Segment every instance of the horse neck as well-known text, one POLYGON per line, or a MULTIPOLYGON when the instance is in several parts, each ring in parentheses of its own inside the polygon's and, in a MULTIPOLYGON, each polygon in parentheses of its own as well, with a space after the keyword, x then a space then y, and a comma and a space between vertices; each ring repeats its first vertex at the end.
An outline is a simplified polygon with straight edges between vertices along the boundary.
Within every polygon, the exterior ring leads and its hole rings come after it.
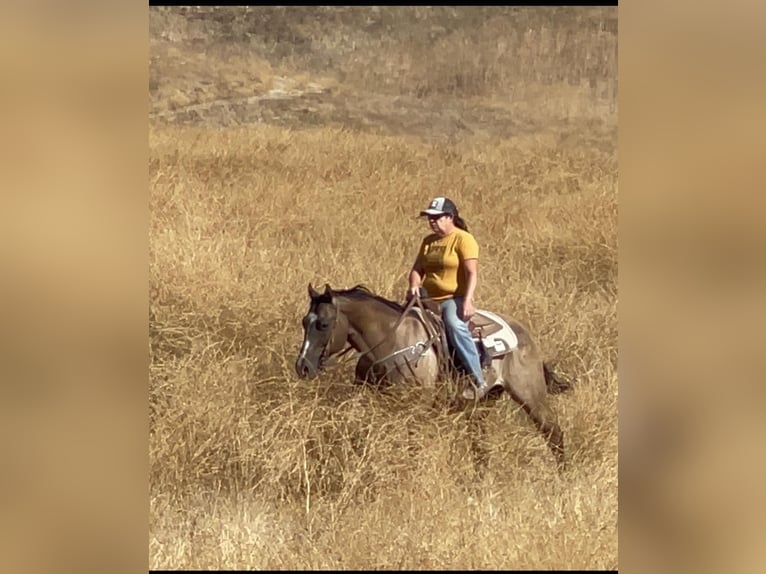
POLYGON ((348 341, 357 351, 364 352, 379 345, 389 339, 393 342, 392 330, 399 317, 399 313, 379 302, 372 299, 368 300, 358 300, 340 296, 337 300, 338 309, 346 316, 349 325, 348 336, 348 341))

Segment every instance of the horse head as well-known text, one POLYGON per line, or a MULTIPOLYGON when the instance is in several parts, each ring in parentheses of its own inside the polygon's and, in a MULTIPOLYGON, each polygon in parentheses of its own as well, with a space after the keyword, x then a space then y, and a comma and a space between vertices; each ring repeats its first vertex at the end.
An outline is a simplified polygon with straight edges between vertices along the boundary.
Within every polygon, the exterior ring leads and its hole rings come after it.
POLYGON ((318 292, 309 282, 308 287, 308 293, 310 300, 309 308, 302 320, 304 334, 303 343, 295 365, 296 372, 300 378, 314 378, 324 368, 326 359, 342 350, 345 344, 347 335, 347 323, 338 308, 333 291, 327 283, 323 292, 318 292))

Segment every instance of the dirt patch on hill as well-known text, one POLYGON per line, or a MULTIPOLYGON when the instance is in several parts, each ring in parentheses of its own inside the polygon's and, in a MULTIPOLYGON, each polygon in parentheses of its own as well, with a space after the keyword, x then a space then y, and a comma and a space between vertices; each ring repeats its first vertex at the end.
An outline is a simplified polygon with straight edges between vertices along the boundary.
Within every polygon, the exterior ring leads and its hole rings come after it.
MULTIPOLYGON (((510 138, 539 133, 542 125, 531 118, 500 107, 446 98, 431 98, 426 101, 411 97, 338 92, 319 89, 301 92, 278 89, 253 96, 229 99, 222 99, 176 107, 152 114, 152 122, 181 125, 203 125, 213 127, 233 126, 264 123, 295 129, 324 126, 341 127, 385 135, 418 137, 429 140, 455 141, 467 136, 510 138)), ((616 149, 617 125, 580 118, 561 118, 545 124, 545 133, 555 132, 560 136, 562 144, 572 146, 587 144, 607 151, 616 149)))

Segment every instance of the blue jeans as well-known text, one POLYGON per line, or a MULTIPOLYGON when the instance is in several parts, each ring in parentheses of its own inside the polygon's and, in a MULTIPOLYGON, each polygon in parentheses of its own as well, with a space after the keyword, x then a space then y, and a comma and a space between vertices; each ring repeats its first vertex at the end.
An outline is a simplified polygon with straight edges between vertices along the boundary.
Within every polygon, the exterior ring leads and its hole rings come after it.
POLYGON ((474 343, 466 321, 461 320, 459 312, 462 314, 464 297, 455 297, 440 302, 440 307, 449 343, 457 357, 470 372, 479 386, 484 386, 485 382, 482 371, 479 354, 474 343))

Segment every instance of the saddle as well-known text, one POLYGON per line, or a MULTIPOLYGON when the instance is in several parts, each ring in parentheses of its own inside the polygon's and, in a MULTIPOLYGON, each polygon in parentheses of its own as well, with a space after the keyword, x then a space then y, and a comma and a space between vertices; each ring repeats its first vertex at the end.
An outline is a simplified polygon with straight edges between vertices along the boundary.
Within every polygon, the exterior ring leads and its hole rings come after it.
POLYGON ((493 358, 509 353, 518 347, 518 338, 511 328, 503 318, 494 313, 484 310, 477 309, 472 317, 469 321, 469 329, 472 334, 474 342, 478 344, 481 343, 489 356, 493 358))
MULTIPOLYGON (((518 347, 518 338, 511 328, 503 318, 494 313, 484 310, 477 309, 469 321, 468 326, 482 362, 483 367, 488 367, 492 360, 511 352, 518 347)), ((450 346, 447 339, 438 303, 429 299, 421 299, 423 310, 416 306, 414 310, 418 312, 429 330, 435 330, 438 335, 440 356, 447 359, 450 357, 450 346)))

